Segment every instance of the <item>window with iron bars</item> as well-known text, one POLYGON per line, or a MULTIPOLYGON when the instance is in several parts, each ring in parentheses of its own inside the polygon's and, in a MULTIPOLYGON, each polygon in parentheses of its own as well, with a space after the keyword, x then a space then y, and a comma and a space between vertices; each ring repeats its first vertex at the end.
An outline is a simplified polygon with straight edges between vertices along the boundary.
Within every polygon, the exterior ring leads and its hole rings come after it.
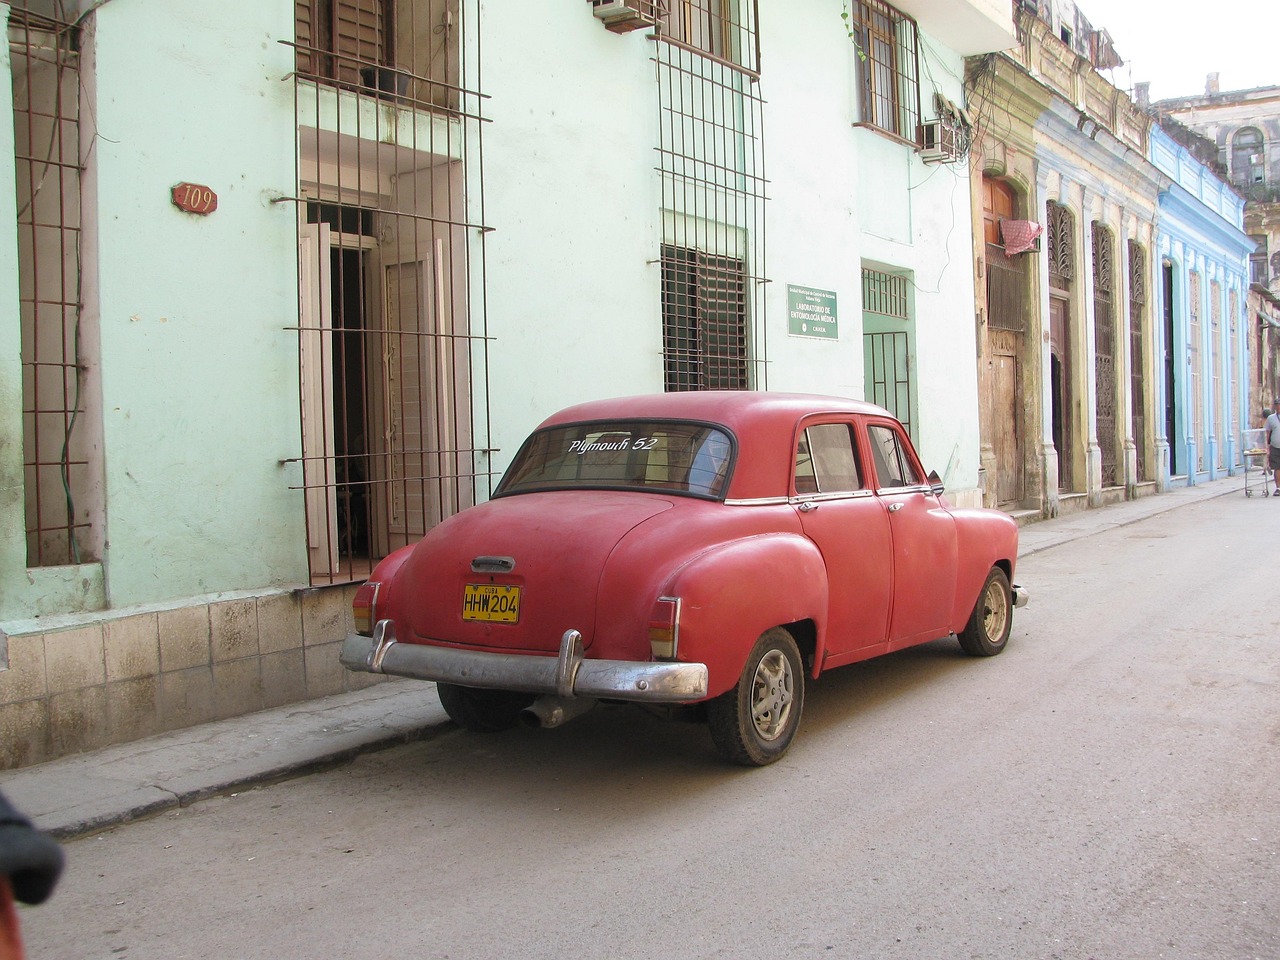
POLYGON ((86 428, 93 413, 88 407, 90 369, 83 360, 90 332, 84 328, 81 306, 81 177, 79 119, 80 90, 78 44, 74 25, 15 8, 9 16, 8 37, 13 89, 17 218, 18 281, 23 395, 23 446, 27 563, 32 567, 77 564, 98 558, 101 508, 100 465, 86 428))
POLYGON ((304 78, 356 90, 367 91, 384 99, 450 109, 458 109, 459 84, 456 24, 459 18, 459 0, 295 0, 295 40, 298 73, 304 78))
POLYGON ((664 244, 662 248, 662 291, 664 378, 666 391, 748 389, 746 305, 746 274, 744 261, 731 257, 709 255, 693 249, 664 244))
POLYGON ((756 8, 756 0, 664 0, 667 12, 660 26, 660 36, 753 73, 759 71, 759 56, 756 8))
POLYGON ((882 0, 848 0, 845 11, 847 27, 857 49, 859 124, 875 128, 900 139, 915 142, 920 114, 919 91, 918 34, 915 21, 882 0))

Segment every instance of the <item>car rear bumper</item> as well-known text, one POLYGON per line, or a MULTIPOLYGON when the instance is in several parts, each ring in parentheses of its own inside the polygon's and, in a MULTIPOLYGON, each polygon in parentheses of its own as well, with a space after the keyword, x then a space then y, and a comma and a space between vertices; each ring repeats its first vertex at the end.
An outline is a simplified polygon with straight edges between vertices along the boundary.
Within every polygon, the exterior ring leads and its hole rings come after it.
POLYGON ((576 630, 565 631, 557 657, 483 652, 395 641, 393 621, 383 620, 376 624, 372 637, 349 635, 343 645, 340 661, 349 670, 407 677, 477 688, 508 690, 538 694, 655 703, 680 703, 706 698, 709 675, 705 663, 603 660, 584 658, 581 636, 576 630))
POLYGON ((1011 591, 1014 608, 1020 608, 1026 605, 1029 600, 1029 593, 1025 587, 1014 583, 1011 587, 1011 591))

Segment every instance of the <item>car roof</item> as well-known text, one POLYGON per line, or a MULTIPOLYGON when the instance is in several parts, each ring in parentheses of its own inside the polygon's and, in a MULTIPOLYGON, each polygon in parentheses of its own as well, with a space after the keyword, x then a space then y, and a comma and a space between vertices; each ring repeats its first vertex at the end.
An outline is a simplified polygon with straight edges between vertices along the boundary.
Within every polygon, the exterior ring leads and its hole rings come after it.
POLYGON ((702 420, 723 424, 731 428, 740 423, 751 423, 780 419, 793 423, 798 418, 812 413, 831 412, 888 415, 884 408, 868 402, 849 398, 814 394, 729 390, 713 391, 709 390, 651 394, 595 400, 570 406, 547 418, 543 426, 588 420, 627 418, 668 418, 702 420))
POLYGON ((738 499, 784 496, 787 492, 792 468, 792 445, 796 424, 804 417, 817 414, 892 416, 883 407, 861 400, 823 395, 758 391, 694 391, 641 395, 591 401, 568 407, 547 418, 539 428, 585 421, 629 419, 674 419, 702 421, 724 425, 739 439, 738 460, 727 496, 738 499))

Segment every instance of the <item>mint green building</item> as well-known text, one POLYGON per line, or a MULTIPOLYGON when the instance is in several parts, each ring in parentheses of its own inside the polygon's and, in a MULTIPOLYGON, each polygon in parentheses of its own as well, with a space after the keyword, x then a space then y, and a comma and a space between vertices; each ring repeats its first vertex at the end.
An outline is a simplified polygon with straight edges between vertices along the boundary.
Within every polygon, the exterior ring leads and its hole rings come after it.
POLYGON ((523 437, 548 412, 585 398, 680 389, 800 390, 874 399, 896 410, 957 503, 981 502, 971 226, 962 81, 965 58, 1014 44, 1009 7, 987 0, 852 0, 847 23, 829 0, 688 0, 658 16, 648 0, 522 0, 517 17, 509 0, 230 0, 221 3, 0 1, 9 84, 0 84, 0 183, 0 221, 13 224, 0 248, 0 601, 0 766, 17 766, 194 723, 341 691, 354 682, 337 664, 352 592, 379 558, 487 494, 523 437))

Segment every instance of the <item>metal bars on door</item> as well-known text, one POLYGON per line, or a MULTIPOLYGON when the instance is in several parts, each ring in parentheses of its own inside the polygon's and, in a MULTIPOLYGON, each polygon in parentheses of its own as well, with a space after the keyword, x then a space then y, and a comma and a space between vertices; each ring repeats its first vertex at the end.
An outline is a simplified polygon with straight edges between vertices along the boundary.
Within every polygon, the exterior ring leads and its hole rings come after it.
POLYGON ((490 492, 486 326, 484 305, 482 108, 478 40, 480 0, 297 0, 295 92, 298 136, 299 284, 299 351, 303 493, 312 584, 343 583, 365 578, 380 558, 425 534, 432 526, 490 492))

